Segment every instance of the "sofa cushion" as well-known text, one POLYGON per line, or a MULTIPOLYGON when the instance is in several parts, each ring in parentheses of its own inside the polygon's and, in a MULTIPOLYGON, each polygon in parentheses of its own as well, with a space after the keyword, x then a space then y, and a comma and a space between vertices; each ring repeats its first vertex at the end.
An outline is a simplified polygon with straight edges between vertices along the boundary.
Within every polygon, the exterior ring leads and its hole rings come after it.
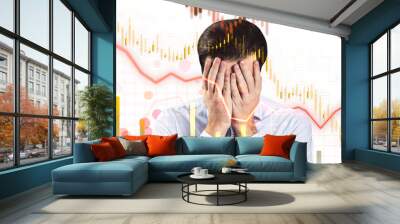
POLYGON ((207 154, 218 154, 235 155, 235 145, 234 138, 230 137, 220 137, 216 138, 204 137, 182 137, 182 141, 180 141, 180 149, 178 145, 178 154, 192 155, 207 154))
POLYGON ((93 144, 91 145, 91 149, 96 159, 96 161, 100 161, 101 162, 113 160, 117 158, 118 158, 111 144, 107 142, 103 142, 98 144, 93 144))
POLYGON ((247 168, 249 172, 292 172, 293 170, 293 163, 289 160, 282 157, 272 156, 249 155, 239 155, 235 157, 238 161, 241 168, 247 168))
POLYGON ((236 143, 237 141, 236 148, 236 155, 253 154, 259 154, 260 152, 263 147, 264 141, 263 137, 236 137, 236 143))
POLYGON ((131 182, 134 173, 142 173, 141 175, 147 176, 147 163, 140 159, 123 159, 114 161, 102 162, 80 163, 67 165, 56 169, 52 172, 53 177, 53 181, 62 182, 131 182))
POLYGON ((261 149, 260 155, 265 156, 278 156, 283 157, 287 159, 290 159, 290 150, 293 143, 295 141, 296 135, 279 135, 281 136, 271 135, 268 134, 264 136, 264 144, 262 150, 261 149))
POLYGON ((126 155, 139 155, 143 156, 147 155, 147 150, 145 141, 137 140, 128 140, 123 138, 119 138, 120 141, 124 148, 126 152, 126 155))
POLYGON ((126 162, 128 163, 136 160, 144 162, 149 162, 147 161, 151 158, 146 156, 130 155, 130 156, 126 156, 126 157, 115 160, 112 162, 126 162))
POLYGON ((213 172, 219 171, 227 162, 228 160, 235 159, 232 155, 220 155, 210 154, 208 155, 184 155, 164 156, 154 157, 149 160, 149 170, 153 172, 156 171, 160 171, 167 172, 171 171, 178 172, 190 172, 193 167, 202 167, 208 169, 213 172))
POLYGON ((101 139, 102 143, 104 142, 108 142, 112 147, 114 151, 117 158, 121 158, 126 156, 126 151, 121 143, 117 137, 104 137, 102 138, 101 139))
POLYGON ((176 153, 176 146, 177 134, 176 134, 168 136, 150 135, 147 137, 146 142, 148 150, 148 156, 154 157, 156 156, 171 155, 175 155, 176 153))

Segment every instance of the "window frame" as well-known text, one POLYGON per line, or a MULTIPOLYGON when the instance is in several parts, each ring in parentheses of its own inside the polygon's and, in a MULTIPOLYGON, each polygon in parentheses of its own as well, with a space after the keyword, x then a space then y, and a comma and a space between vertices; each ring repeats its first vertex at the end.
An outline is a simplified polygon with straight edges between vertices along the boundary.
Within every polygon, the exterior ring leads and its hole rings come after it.
MULTIPOLYGON (((51 160, 56 160, 72 156, 74 152, 75 134, 75 124, 80 118, 75 116, 75 108, 72 107, 70 116, 59 116, 53 115, 53 59, 57 60, 71 67, 71 83, 75 83, 75 69, 87 74, 89 78, 88 86, 92 85, 91 60, 91 39, 92 31, 78 14, 72 8, 65 0, 59 0, 67 9, 71 11, 71 58, 67 59, 53 51, 53 31, 54 33, 53 24, 53 0, 48 0, 49 6, 49 45, 48 49, 27 39, 20 35, 20 0, 14 0, 13 3, 14 16, 13 21, 14 30, 12 31, 0 26, 0 35, 11 38, 14 46, 12 54, 13 60, 12 69, 11 69, 14 81, 14 87, 13 112, 4 112, 0 111, 0 116, 9 117, 13 118, 13 166, 0 168, 0 172, 21 167, 45 162, 51 160), (49 60, 48 65, 48 81, 46 97, 48 97, 48 111, 46 115, 21 113, 20 108, 20 43, 48 56, 49 60), (30 118, 43 118, 47 119, 48 125, 47 147, 48 153, 48 157, 40 161, 31 163, 21 164, 20 157, 19 143, 20 139, 20 119, 25 117, 30 118), (53 143, 53 121, 64 120, 71 121, 71 153, 67 155, 57 156, 53 155, 54 150, 53 143), (81 23, 88 32, 88 70, 75 63, 75 18, 81 23)), ((75 89, 73 84, 71 90, 72 94, 71 105, 75 104, 75 89)), ((27 72, 26 76, 28 81, 31 78, 27 72)), ((33 69, 34 80, 36 80, 35 73, 33 69)))
POLYGON ((370 150, 383 152, 395 154, 400 154, 400 152, 396 152, 392 151, 392 121, 399 121, 400 117, 393 117, 391 109, 392 104, 391 93, 392 89, 391 82, 392 76, 400 72, 400 67, 395 68, 391 69, 391 33, 392 29, 400 25, 400 21, 397 21, 388 28, 374 39, 368 44, 369 50, 369 100, 369 147, 370 150), (377 79, 382 77, 386 77, 386 83, 387 91, 386 95, 387 99, 387 103, 386 107, 387 113, 385 118, 373 118, 373 81, 377 79), (386 34, 387 36, 387 49, 386 56, 387 58, 386 71, 375 75, 373 73, 373 44, 386 34), (373 122, 377 121, 387 121, 387 127, 386 150, 381 150, 374 148, 374 143, 373 122))

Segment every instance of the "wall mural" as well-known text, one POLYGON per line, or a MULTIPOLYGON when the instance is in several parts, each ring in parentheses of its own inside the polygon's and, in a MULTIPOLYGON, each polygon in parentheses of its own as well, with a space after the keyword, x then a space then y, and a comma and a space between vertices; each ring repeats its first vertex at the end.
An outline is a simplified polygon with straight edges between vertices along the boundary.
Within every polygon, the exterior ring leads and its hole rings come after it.
MULTIPOLYGON (((176 133, 181 136, 234 135, 261 136, 265 134, 275 134, 279 135, 296 134, 296 140, 308 142, 308 161, 316 163, 337 163, 341 161, 341 115, 341 41, 339 37, 257 20, 179 4, 161 0, 138 1, 120 0, 117 4, 117 130, 119 135, 159 134, 164 135, 176 133), (218 108, 209 109, 213 101, 208 94, 212 88, 224 107, 216 122, 222 122, 226 114, 233 123, 222 129, 211 129, 210 118, 209 111, 218 111, 218 108), (218 56, 225 63, 226 71, 222 74, 212 75, 204 57, 200 64, 199 55, 218 56), (234 66, 242 60, 247 62, 236 71, 234 66), (258 70, 251 66, 254 61, 263 66, 258 70), (239 59, 234 57, 234 53, 246 56, 239 59), (207 76, 203 76, 204 70, 209 71, 207 76)), ((215 62, 211 59, 210 66, 215 62)))

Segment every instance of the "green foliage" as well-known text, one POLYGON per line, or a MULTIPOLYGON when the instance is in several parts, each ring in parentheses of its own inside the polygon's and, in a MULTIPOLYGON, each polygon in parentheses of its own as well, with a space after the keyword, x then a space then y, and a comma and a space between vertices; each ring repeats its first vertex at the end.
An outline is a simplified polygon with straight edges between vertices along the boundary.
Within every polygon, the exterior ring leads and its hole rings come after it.
POLYGON ((96 139, 102 137, 109 136, 109 133, 106 131, 112 126, 113 106, 114 108, 113 93, 104 85, 100 84, 96 84, 85 88, 80 94, 80 102, 79 106, 82 108, 82 116, 88 129, 89 135, 89 139, 96 139))

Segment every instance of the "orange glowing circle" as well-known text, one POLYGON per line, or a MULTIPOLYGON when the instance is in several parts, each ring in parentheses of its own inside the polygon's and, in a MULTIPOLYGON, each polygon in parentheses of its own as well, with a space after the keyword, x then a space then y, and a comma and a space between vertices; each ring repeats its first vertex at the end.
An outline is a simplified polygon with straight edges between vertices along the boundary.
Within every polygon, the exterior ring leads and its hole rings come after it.
POLYGON ((144 98, 147 100, 149 100, 153 98, 153 92, 149 91, 145 91, 144 94, 144 98))

